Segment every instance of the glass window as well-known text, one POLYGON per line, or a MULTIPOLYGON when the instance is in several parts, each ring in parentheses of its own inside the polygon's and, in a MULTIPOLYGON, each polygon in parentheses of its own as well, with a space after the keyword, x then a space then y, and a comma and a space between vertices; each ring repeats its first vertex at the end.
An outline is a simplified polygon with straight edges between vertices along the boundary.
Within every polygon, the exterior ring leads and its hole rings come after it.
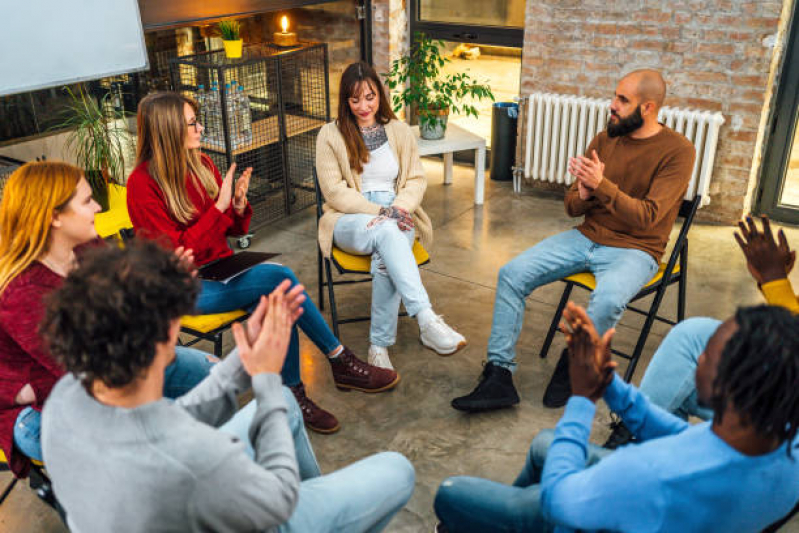
POLYGON ((462 0, 419 0, 419 20, 426 22, 438 22, 467 25, 511 27, 520 28, 524 26, 525 0, 483 0, 476 2, 466 2, 462 0))
POLYGON ((780 204, 787 205, 794 207, 799 207, 799 124, 795 123, 794 129, 795 133, 789 153, 789 159, 786 168, 786 172, 781 195, 780 204))

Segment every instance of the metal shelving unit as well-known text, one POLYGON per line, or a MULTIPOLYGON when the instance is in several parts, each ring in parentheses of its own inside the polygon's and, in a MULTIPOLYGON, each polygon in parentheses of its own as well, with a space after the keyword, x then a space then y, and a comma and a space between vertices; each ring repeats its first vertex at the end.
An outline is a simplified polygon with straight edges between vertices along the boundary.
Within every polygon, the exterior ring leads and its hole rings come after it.
POLYGON ((174 89, 196 99, 209 100, 203 96, 215 82, 218 87, 217 95, 202 105, 200 114, 206 128, 202 151, 210 156, 223 175, 234 161, 240 169, 254 167, 248 197, 253 209, 253 227, 257 228, 315 204, 312 172, 315 156, 315 142, 319 129, 330 120, 328 76, 328 52, 326 44, 304 42, 290 48, 277 47, 269 42, 245 46, 241 59, 230 59, 220 50, 172 59, 170 71, 174 89), (234 82, 243 87, 243 91, 233 91, 228 85, 234 82), (246 94, 248 102, 242 104, 241 93, 246 94), (199 93, 200 84, 204 86, 205 92, 199 93))

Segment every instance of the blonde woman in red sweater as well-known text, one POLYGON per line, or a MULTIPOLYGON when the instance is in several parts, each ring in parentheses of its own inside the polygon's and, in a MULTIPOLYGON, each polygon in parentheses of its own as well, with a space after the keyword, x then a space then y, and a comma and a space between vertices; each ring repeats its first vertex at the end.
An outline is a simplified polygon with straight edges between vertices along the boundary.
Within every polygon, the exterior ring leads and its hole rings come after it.
MULTIPOLYGON (((196 263, 200 266, 233 254, 227 243, 227 236, 246 233, 253 212, 246 198, 251 172, 251 168, 244 171, 234 187, 235 163, 223 177, 209 157, 200 152, 203 124, 198 122, 196 102, 177 93, 159 92, 147 96, 139 105, 137 165, 128 181, 128 209, 136 231, 151 237, 167 236, 174 247, 182 246, 193 251, 196 263)), ((308 399, 300 376, 298 326, 328 358, 337 387, 378 393, 393 388, 400 379, 396 372, 371 366, 359 359, 335 337, 311 299, 307 297, 303 305, 304 311, 294 330, 282 374, 285 383, 294 392, 309 428, 322 433, 331 433, 339 429, 337 418, 308 399)), ((217 313, 255 306, 262 295, 270 294, 280 282, 289 278, 294 286, 299 282, 290 268, 274 264, 260 264, 227 283, 204 280, 196 308, 199 313, 217 313)))

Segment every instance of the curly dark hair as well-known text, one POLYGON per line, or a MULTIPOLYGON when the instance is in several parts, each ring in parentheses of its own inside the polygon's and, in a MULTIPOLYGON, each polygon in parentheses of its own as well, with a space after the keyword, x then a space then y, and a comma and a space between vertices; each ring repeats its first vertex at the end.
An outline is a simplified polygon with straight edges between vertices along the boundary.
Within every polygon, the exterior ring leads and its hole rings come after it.
MULTIPOLYGON (((720 423, 727 405, 731 402, 737 412, 762 435, 791 443, 796 436, 799 425, 799 320, 783 307, 763 306, 738 308, 734 319, 738 328, 725 345, 718 365, 711 404, 714 410, 716 421, 720 423)), ((791 456, 791 445, 787 451, 791 456)))
POLYGON ((112 388, 123 387, 141 375, 154 361, 156 343, 168 341, 170 322, 192 311, 200 288, 199 283, 180 263, 176 255, 154 242, 135 239, 122 248, 105 246, 82 253, 79 267, 68 276, 61 287, 50 295, 41 330, 51 353, 65 368, 79 379, 90 394, 93 381, 98 380, 112 388))

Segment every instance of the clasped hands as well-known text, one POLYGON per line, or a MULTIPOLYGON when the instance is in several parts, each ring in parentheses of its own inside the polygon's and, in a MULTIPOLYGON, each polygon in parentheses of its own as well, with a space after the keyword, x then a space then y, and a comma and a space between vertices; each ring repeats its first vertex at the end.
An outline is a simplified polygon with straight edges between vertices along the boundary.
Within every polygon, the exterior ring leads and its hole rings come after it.
POLYGON ((386 220, 391 219, 396 220, 398 228, 402 231, 409 231, 414 228, 414 224, 411 213, 405 209, 395 206, 388 207, 382 207, 379 212, 378 216, 373 219, 367 224, 367 228, 371 228, 380 224, 386 220))
POLYGON ((749 271, 759 285, 772 281, 785 278, 792 269, 796 259, 796 252, 790 249, 784 232, 781 228, 777 233, 778 240, 775 241, 770 225, 770 221, 765 215, 761 217, 763 229, 759 231, 756 224, 751 215, 748 215, 745 220, 738 223, 741 235, 735 231, 734 235, 746 258, 749 271))
POLYGON ((559 326, 560 331, 564 333, 568 347, 569 361, 569 373, 572 391, 572 395, 586 397, 594 403, 602 397, 607 387, 612 381, 617 363, 611 360, 611 341, 616 329, 609 329, 601 338, 584 308, 569 301, 563 313, 563 320, 559 326))
POLYGON ((247 206, 247 194, 252 171, 252 167, 246 168, 235 184, 235 194, 233 188, 233 181, 237 164, 233 163, 228 170, 220 187, 215 206, 220 212, 225 213, 232 203, 232 204, 237 215, 242 216, 247 206))
POLYGON ((287 279, 278 285, 269 296, 262 296, 258 306, 246 323, 246 328, 239 323, 233 325, 232 330, 242 364, 246 372, 251 376, 262 373, 280 374, 285 360, 291 336, 292 327, 303 312, 302 304, 306 298, 303 285, 298 284, 290 289, 291 282, 287 279))
POLYGON ((591 158, 583 156, 577 156, 570 159, 568 170, 576 179, 577 186, 580 199, 587 200, 593 196, 593 192, 599 185, 603 179, 605 165, 599 159, 596 150, 592 150, 591 158))

